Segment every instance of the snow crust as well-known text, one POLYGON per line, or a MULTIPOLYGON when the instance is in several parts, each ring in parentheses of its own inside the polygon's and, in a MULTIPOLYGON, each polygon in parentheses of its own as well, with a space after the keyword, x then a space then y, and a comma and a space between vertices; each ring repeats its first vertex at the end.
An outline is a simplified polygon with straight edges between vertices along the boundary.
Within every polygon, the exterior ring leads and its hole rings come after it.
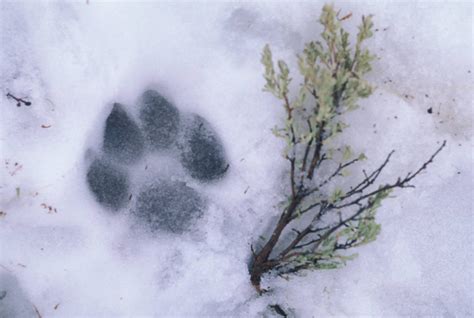
POLYGON ((311 272, 297 278, 266 277, 264 284, 272 287, 272 292, 258 298, 250 284, 247 268, 251 244, 258 244, 258 236, 268 231, 287 187, 286 164, 280 154, 282 146, 269 131, 283 116, 277 101, 261 90, 263 83, 260 53, 265 42, 271 45, 275 56, 292 62, 307 40, 317 37, 321 30, 317 22, 322 3, 195 3, 107 2, 44 3, 0 2, 0 161, 0 290, 8 293, 0 302, 0 315, 7 317, 35 317, 34 307, 45 317, 100 316, 224 316, 246 317, 277 316, 268 306, 277 303, 290 315, 299 316, 473 316, 472 99, 472 4, 468 2, 335 2, 343 11, 353 13, 347 24, 354 31, 361 14, 373 13, 377 30, 370 46, 379 57, 370 78, 378 87, 374 95, 361 103, 362 107, 346 119, 350 126, 343 141, 369 157, 367 164, 377 165, 392 148, 397 152, 384 177, 390 181, 421 164, 444 139, 449 144, 426 173, 416 180, 417 189, 399 192, 378 211, 383 230, 376 242, 358 249, 359 257, 340 270, 311 272), (181 235, 161 234, 151 237, 131 231, 127 218, 108 213, 94 199, 85 182, 87 152, 100 144, 105 121, 114 100, 133 106, 137 97, 148 87, 157 87, 184 111, 198 113, 213 125, 225 146, 231 167, 223 181, 199 186, 211 204, 192 232, 181 235), (17 107, 7 93, 33 101, 31 106, 17 107))

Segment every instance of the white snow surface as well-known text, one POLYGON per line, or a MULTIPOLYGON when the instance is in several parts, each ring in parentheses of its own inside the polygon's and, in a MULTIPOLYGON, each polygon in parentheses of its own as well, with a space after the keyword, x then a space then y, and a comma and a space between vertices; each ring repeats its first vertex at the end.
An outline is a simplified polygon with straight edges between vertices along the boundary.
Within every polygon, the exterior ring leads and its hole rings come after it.
POLYGON ((377 30, 369 45, 379 57, 369 78, 379 88, 346 120, 350 124, 343 141, 370 157, 365 165, 377 165, 392 148, 397 150, 381 181, 390 181, 420 165, 446 139, 447 146, 427 171, 415 180, 416 188, 396 192, 396 198, 387 200, 377 214, 383 230, 375 242, 358 249, 359 257, 342 269, 311 272, 285 279, 268 275, 262 283, 272 291, 259 297, 249 283, 248 264, 251 244, 258 244, 258 236, 267 232, 280 212, 278 205, 287 190, 287 164, 280 154, 283 145, 269 131, 282 120, 283 112, 277 100, 262 91, 263 81, 260 54, 265 43, 270 43, 275 57, 290 60, 296 80, 295 56, 307 40, 318 37, 321 29, 317 21, 323 2, 216 3, 212 2, 102 2, 84 0, 72 3, 0 2, 0 212, 0 289, 8 292, 0 311, 1 317, 37 317, 36 309, 43 317, 233 316, 238 317, 278 316, 267 306, 278 303, 290 316, 305 317, 342 316, 473 316, 472 99, 472 4, 468 2, 335 2, 343 12, 354 14, 346 23, 353 32, 362 14, 373 14, 377 30), (200 187, 212 203, 192 232, 180 236, 163 233, 152 237, 133 233, 126 218, 109 213, 95 201, 85 181, 87 151, 101 144, 104 121, 114 100, 132 106, 146 87, 157 87, 182 110, 195 112, 205 117, 216 129, 224 143, 231 167, 224 180, 200 187), (32 101, 31 107, 17 107, 7 92, 32 101))

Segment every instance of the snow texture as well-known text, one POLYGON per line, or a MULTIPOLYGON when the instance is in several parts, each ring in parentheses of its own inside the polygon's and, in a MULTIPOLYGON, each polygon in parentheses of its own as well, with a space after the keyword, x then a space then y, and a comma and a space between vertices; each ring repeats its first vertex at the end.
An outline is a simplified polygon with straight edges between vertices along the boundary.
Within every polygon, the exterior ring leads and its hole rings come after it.
MULTIPOLYGON (((431 167, 415 181, 417 188, 395 193, 397 198, 386 201, 378 214, 383 229, 376 242, 358 249, 359 257, 340 270, 310 272, 288 280, 267 275, 262 283, 273 291, 259 298, 249 283, 248 264, 251 244, 258 245, 259 235, 268 233, 287 188, 287 164, 280 154, 283 145, 269 131, 284 117, 279 103, 264 92, 260 51, 269 42, 276 57, 285 58, 295 71, 295 56, 307 40, 316 38, 322 29, 317 22, 322 3, 240 3, 97 2, 86 0, 72 3, 0 2, 0 317, 18 317, 135 316, 205 316, 270 317, 279 315, 268 306, 278 304, 291 316, 303 317, 336 316, 473 316, 472 97, 472 4, 468 2, 335 2, 344 12, 353 14, 346 24, 354 32, 361 15, 373 13, 377 30, 369 46, 379 56, 369 79, 378 86, 376 92, 345 120, 350 124, 342 141, 369 156, 366 169, 379 163, 392 148, 397 150, 384 178, 391 181, 423 162, 444 139, 449 144, 431 167), (142 136, 134 127, 141 124, 138 97, 149 89, 155 89, 183 113, 199 115, 212 129, 212 138, 221 142, 229 168, 220 179, 207 183, 193 177, 180 158, 179 147, 155 153, 140 157, 143 139, 150 140, 153 127, 142 136), (159 179, 192 190, 180 207, 190 215, 183 231, 143 231, 143 223, 134 221, 132 213, 110 213, 110 206, 118 208, 125 203, 107 193, 98 195, 91 192, 87 182, 88 169, 100 155, 102 145, 116 161, 125 160, 128 168, 122 187, 113 193, 151 186, 159 179), (134 131, 135 140, 103 145, 104 130, 114 103, 121 103, 131 120, 114 119, 134 131), (32 105, 19 107, 6 93, 31 101, 32 105)), ((94 179, 98 183, 123 180, 117 169, 94 179)), ((179 134, 171 124, 170 135, 179 134)))

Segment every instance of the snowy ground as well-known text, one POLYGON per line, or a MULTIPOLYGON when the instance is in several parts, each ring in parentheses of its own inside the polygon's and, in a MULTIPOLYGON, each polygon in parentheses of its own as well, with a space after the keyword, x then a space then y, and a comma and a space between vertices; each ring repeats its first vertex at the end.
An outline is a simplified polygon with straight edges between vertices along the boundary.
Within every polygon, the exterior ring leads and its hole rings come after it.
POLYGON ((275 204, 283 198, 285 163, 279 154, 281 146, 269 131, 283 115, 274 99, 260 90, 263 85, 260 51, 265 43, 271 43, 275 55, 291 60, 307 40, 319 35, 317 20, 322 3, 223 4, 199 2, 177 4, 141 2, 99 3, 85 0, 71 4, 47 4, 1 1, 0 6, 0 109, 0 317, 36 317, 35 307, 42 317, 106 316, 223 316, 252 317, 276 315, 267 306, 275 303, 299 317, 323 316, 392 315, 473 316, 472 101, 472 5, 468 2, 336 2, 343 11, 354 13, 348 24, 354 28, 361 14, 374 13, 377 30, 370 46, 380 57, 370 78, 379 88, 351 118, 345 141, 358 150, 365 151, 371 162, 379 162, 390 149, 398 150, 386 176, 388 180, 419 165, 445 138, 449 144, 429 170, 416 181, 417 188, 400 193, 379 210, 383 231, 376 242, 359 249, 359 257, 340 270, 321 271, 290 279, 270 278, 264 282, 274 291, 258 298, 250 285, 247 267, 250 245, 267 226, 268 217, 279 214, 275 204), (150 84, 163 90, 183 110, 199 113, 212 123, 224 142, 231 166, 225 180, 201 188, 213 202, 196 231, 181 236, 162 234, 152 238, 131 233, 126 218, 111 215, 96 203, 85 182, 87 150, 100 144, 104 121, 114 100, 133 105, 138 95, 150 84), (5 95, 9 92, 32 101, 31 107, 18 107, 5 95))

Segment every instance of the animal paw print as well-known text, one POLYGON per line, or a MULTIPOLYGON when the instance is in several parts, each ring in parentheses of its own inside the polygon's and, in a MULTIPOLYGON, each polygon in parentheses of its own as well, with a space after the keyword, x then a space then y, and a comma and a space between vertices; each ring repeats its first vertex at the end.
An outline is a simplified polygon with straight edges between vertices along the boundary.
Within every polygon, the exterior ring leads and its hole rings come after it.
POLYGON ((153 89, 144 92, 139 100, 137 121, 127 112, 126 107, 118 103, 114 104, 111 112, 106 120, 102 148, 90 163, 86 177, 89 188, 99 203, 110 210, 119 213, 127 210, 136 221, 146 225, 153 231, 161 230, 179 233, 186 231, 203 213, 207 202, 198 190, 188 184, 185 180, 194 180, 193 184, 214 182, 224 176, 229 166, 225 157, 225 151, 218 135, 204 118, 196 114, 182 113, 169 101, 153 89))

